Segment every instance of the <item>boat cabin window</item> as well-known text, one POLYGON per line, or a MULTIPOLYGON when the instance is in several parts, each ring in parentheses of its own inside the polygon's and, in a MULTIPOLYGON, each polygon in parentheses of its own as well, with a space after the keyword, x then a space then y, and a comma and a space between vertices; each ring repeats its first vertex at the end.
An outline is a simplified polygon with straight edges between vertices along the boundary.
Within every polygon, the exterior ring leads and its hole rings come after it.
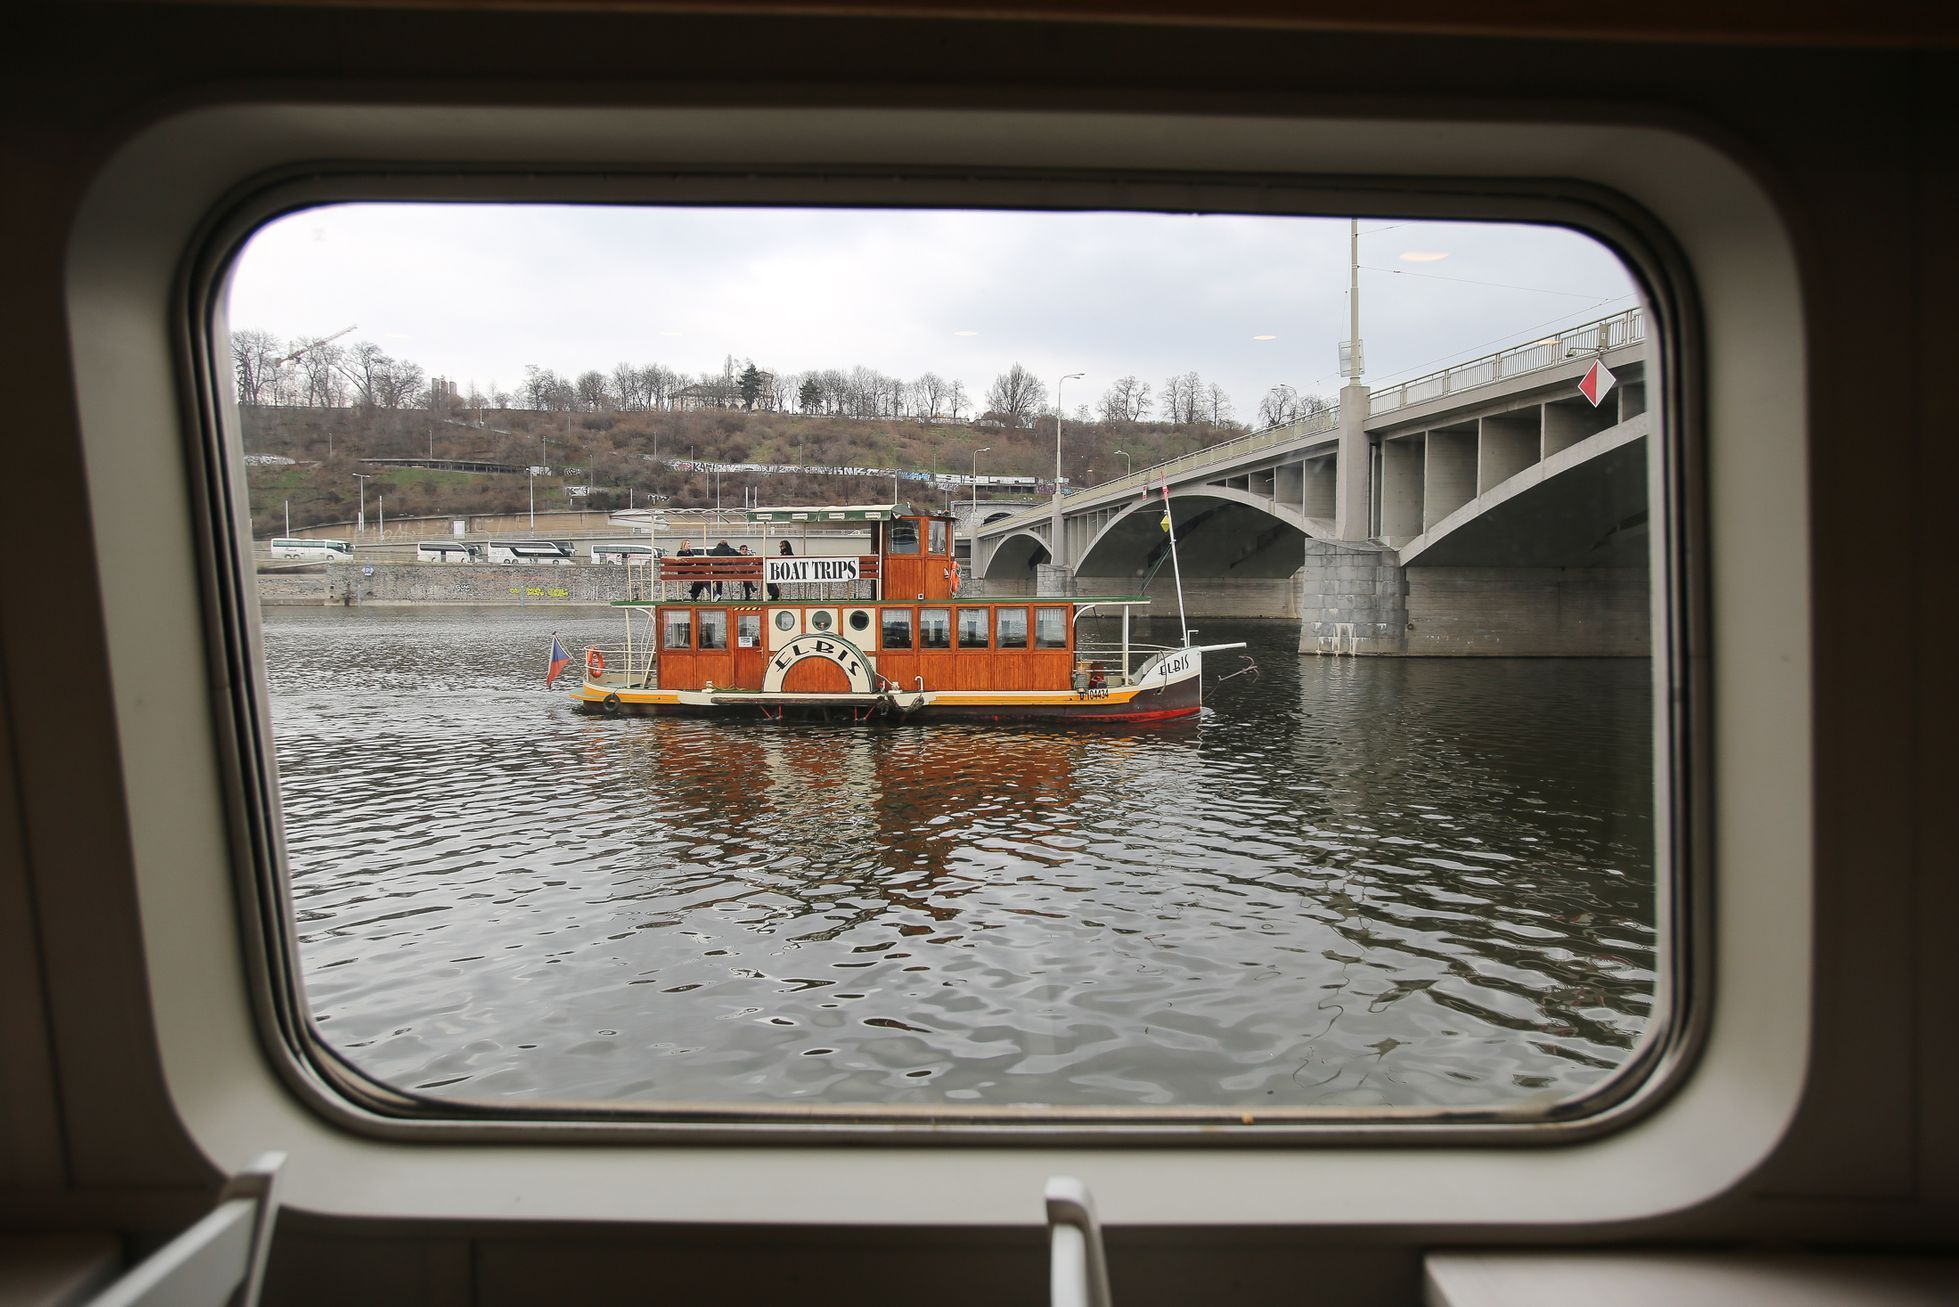
POLYGON ((949 523, 941 519, 930 519, 929 553, 935 555, 945 555, 950 553, 950 544, 949 523))
POLYGON ((855 610, 848 616, 848 624, 853 632, 861 633, 867 630, 872 622, 869 613, 864 610, 855 610))
POLYGON ((919 553, 920 539, 917 519, 896 519, 887 525, 888 537, 887 551, 894 555, 910 555, 919 553))
POLYGON ((737 615, 737 648, 759 648, 761 632, 761 614, 756 612, 744 612, 737 615))
POLYGON ((963 607, 958 610, 958 647, 965 649, 986 649, 989 643, 988 610, 984 608, 969 608, 963 607))
POLYGON ((1037 648, 1050 649, 1066 648, 1067 644, 1067 609, 1058 607, 1042 607, 1036 609, 1035 644, 1037 648))
POLYGON ((1022 649, 1026 648, 1028 633, 1028 609, 1021 607, 1003 607, 995 610, 995 620, 997 647, 1022 649))
POLYGON ((833 614, 827 609, 816 609, 810 611, 807 616, 808 625, 811 630, 819 632, 827 632, 831 630, 834 624, 833 614))
POLYGON ((690 649, 692 645, 692 611, 685 609, 666 609, 663 614, 663 647, 672 650, 690 649))
POLYGON ((705 609, 698 612, 699 631, 698 638, 698 648, 704 650, 723 650, 728 647, 727 638, 728 614, 726 610, 716 609, 705 609))
POLYGON ((794 610, 784 609, 777 611, 774 617, 774 624, 779 631, 786 632, 793 631, 797 625, 797 616, 794 610))
POLYGON ((881 632, 881 645, 886 649, 911 649, 913 645, 913 611, 905 608, 885 608, 880 610, 882 627, 881 632))
POLYGON ((951 647, 950 630, 950 610, 943 608, 926 608, 919 611, 921 649, 945 649, 951 647))

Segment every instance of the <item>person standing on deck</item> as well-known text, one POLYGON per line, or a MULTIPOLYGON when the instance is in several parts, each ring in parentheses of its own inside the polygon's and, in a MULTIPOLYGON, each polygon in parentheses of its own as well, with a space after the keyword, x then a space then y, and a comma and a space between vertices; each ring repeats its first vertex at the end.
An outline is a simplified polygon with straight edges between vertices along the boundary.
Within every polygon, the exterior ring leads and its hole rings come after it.
MULTIPOLYGON (((779 545, 779 556, 795 556, 790 540, 784 539, 779 545)), ((778 585, 772 583, 766 588, 769 600, 776 600, 780 598, 780 589, 778 585)))
MULTIPOLYGON (((742 599, 747 600, 753 597, 755 586, 751 581, 744 579, 741 583, 742 587, 742 599)), ((753 557, 753 552, 748 545, 742 545, 737 552, 743 557, 753 557)))
MULTIPOLYGON (((690 585, 690 600, 698 601, 707 586, 706 582, 697 580, 690 585)), ((700 552, 694 549, 691 545, 684 544, 677 552, 675 557, 689 557, 698 556, 700 552)))
MULTIPOLYGON (((724 539, 717 542, 716 546, 708 552, 713 556, 737 556, 737 551, 724 539)), ((724 595, 724 588, 721 580, 717 579, 713 583, 713 598, 722 599, 724 595)))

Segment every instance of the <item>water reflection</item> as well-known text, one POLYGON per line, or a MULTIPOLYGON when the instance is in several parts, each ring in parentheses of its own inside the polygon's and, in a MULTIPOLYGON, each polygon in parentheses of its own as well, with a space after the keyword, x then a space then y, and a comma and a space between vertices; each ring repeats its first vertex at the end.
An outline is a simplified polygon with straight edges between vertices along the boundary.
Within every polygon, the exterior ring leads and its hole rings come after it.
MULTIPOLYGON (((1647 669, 1639 663, 1299 660, 1281 623, 1206 638, 1253 638, 1263 675, 1219 685, 1201 723, 1120 733, 1032 728, 781 726, 577 716, 539 686, 548 621, 529 613, 272 613, 266 639, 309 999, 327 1037, 373 1075, 438 1096, 654 1102, 1212 1106, 1505 1104, 1577 1093, 1621 1063, 1648 1020, 1654 985, 1647 669)), ((583 626, 558 618, 567 642, 610 634, 603 617, 583 626)))

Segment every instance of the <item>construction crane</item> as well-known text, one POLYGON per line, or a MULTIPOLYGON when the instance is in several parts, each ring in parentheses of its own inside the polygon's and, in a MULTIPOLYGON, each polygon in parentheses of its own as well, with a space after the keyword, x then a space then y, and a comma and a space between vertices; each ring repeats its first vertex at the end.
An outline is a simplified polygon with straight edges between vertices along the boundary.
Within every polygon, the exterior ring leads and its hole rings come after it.
POLYGON ((326 337, 315 340, 303 345, 288 355, 277 360, 275 366, 282 366, 296 362, 306 353, 352 332, 358 327, 356 323, 326 337))

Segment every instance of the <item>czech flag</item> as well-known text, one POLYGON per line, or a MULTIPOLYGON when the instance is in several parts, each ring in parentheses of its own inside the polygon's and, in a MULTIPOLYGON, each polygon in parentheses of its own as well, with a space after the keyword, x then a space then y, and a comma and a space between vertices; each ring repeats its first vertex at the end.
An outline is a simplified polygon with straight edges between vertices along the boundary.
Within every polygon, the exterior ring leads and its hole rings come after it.
POLYGON ((555 680, 573 660, 554 634, 552 640, 546 684, 548 689, 555 680))

